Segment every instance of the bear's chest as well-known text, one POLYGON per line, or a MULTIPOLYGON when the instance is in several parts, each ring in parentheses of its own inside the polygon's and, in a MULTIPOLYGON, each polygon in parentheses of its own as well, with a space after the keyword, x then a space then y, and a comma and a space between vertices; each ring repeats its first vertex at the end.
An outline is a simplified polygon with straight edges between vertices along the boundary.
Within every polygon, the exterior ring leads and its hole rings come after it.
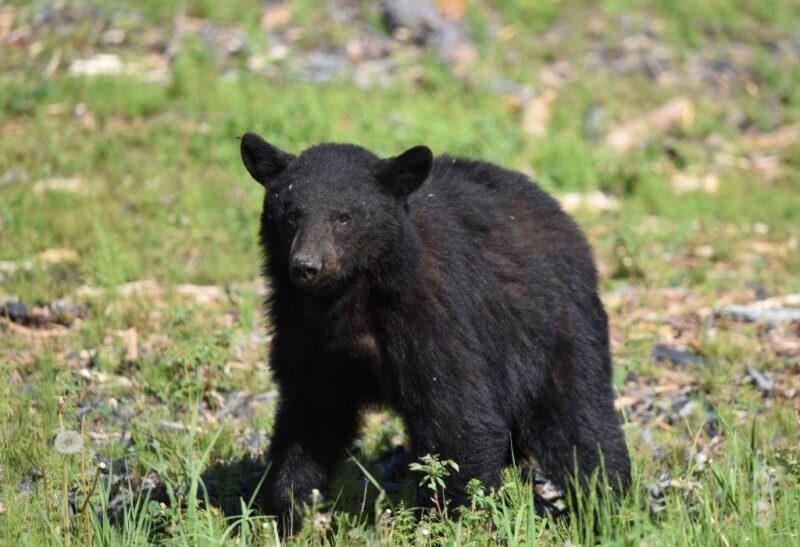
POLYGON ((383 353, 381 340, 372 327, 365 321, 357 321, 355 322, 330 322, 323 326, 323 331, 319 333, 318 339, 322 342, 323 350, 330 353, 334 353, 348 359, 357 361, 366 365, 376 365, 381 363, 383 353))
POLYGON ((348 349, 348 353, 358 360, 370 364, 379 364, 382 359, 382 351, 380 342, 377 336, 371 330, 363 330, 363 331, 352 333, 346 342, 348 349))
POLYGON ((361 307, 358 308, 341 308, 316 315, 313 327, 313 336, 320 345, 323 352, 361 363, 365 365, 374 366, 381 363, 383 352, 383 343, 366 309, 361 307))

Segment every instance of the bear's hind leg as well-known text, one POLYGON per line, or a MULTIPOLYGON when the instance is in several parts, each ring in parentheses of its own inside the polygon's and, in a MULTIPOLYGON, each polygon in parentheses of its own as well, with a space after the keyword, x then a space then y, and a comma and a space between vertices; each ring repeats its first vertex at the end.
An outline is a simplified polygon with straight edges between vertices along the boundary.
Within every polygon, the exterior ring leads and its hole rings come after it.
POLYGON ((623 492, 630 482, 630 463, 626 444, 615 413, 593 409, 598 414, 587 420, 588 412, 574 408, 569 410, 542 412, 529 431, 520 435, 524 438, 519 444, 533 455, 545 476, 560 488, 565 490, 572 485, 573 477, 577 476, 582 489, 589 488, 593 473, 597 472, 597 487, 606 482, 617 493, 623 492), (558 427, 553 427, 552 422, 561 423, 558 427))
POLYGON ((613 402, 613 391, 610 384, 610 359, 601 352, 582 357, 565 351, 557 355, 558 360, 553 367, 553 376, 540 391, 532 405, 523 415, 527 419, 517 425, 515 444, 532 454, 547 477, 563 490, 571 485, 571 478, 577 475, 582 489, 586 489, 594 472, 605 471, 605 478, 598 473, 598 487, 605 482, 617 493, 622 492, 630 483, 630 462, 626 442, 613 402))

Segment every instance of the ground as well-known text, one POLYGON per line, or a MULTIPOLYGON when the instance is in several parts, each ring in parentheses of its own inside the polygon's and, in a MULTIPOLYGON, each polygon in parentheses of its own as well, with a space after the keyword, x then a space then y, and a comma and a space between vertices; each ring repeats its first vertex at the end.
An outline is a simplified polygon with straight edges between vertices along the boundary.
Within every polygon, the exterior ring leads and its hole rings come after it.
MULTIPOLYGON (((324 140, 356 142, 386 155, 423 142, 437 151, 481 158, 529 173, 573 211, 594 246, 611 323, 617 397, 634 463, 634 487, 618 512, 600 508, 598 526, 535 516, 553 494, 510 473, 501 493, 479 495, 466 515, 433 513, 416 524, 400 501, 425 472, 408 470, 402 424, 389 413, 368 416, 364 436, 342 468, 341 496, 315 504, 298 543, 436 542, 795 545, 800 524, 800 320, 800 162, 800 42, 796 36, 800 7, 796 2, 699 1, 690 5, 663 1, 414 2, 411 12, 340 0, 263 4, 258 1, 164 3, 75 0, 54 6, 16 1, 0 4, 0 381, 0 534, 12 543, 107 542, 276 542, 273 527, 246 504, 264 469, 259 455, 268 446, 276 395, 267 372, 257 234, 262 188, 250 180, 239 161, 237 136, 254 129, 289 151, 324 140)), ((423 461, 430 474, 443 470, 423 461)))

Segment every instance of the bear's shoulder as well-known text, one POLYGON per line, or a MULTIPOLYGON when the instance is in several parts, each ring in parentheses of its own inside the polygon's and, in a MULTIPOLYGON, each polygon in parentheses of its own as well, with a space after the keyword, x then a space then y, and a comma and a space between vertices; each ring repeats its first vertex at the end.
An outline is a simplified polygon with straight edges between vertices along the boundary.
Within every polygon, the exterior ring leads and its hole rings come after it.
POLYGON ((424 185, 416 193, 416 198, 421 204, 436 196, 440 204, 463 209, 465 204, 486 205, 491 209, 502 208, 520 208, 548 216, 553 215, 560 217, 563 213, 557 201, 526 175, 520 172, 508 169, 487 161, 456 157, 446 154, 436 157, 431 173, 424 185))

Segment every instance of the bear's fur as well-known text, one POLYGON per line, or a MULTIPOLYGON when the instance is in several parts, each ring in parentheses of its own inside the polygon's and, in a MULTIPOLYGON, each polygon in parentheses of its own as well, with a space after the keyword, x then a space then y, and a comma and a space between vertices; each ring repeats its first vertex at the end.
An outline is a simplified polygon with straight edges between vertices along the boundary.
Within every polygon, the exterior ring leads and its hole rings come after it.
MULTIPOLYGON (((281 394, 269 456, 270 468, 261 493, 265 512, 298 520, 292 501, 306 501, 314 488, 324 492, 338 463, 358 433, 361 410, 376 406, 391 407, 404 418, 415 458, 430 453, 457 462, 461 470, 447 479, 447 495, 453 504, 466 503, 465 483, 475 476, 488 487, 499 485, 502 467, 525 455, 532 455, 549 478, 564 489, 575 469, 583 484, 602 461, 610 484, 617 490, 628 485, 631 465, 613 401, 607 317, 597 293, 597 279, 591 251, 579 228, 549 195, 523 175, 488 163, 434 155, 422 145, 385 160, 355 145, 320 144, 294 157, 248 132, 241 140, 242 159, 250 174, 266 188, 260 234, 266 261, 264 273, 272 288, 267 312, 274 332, 269 363, 281 394)), ((421 491, 417 502, 428 505, 429 494, 421 491)))

